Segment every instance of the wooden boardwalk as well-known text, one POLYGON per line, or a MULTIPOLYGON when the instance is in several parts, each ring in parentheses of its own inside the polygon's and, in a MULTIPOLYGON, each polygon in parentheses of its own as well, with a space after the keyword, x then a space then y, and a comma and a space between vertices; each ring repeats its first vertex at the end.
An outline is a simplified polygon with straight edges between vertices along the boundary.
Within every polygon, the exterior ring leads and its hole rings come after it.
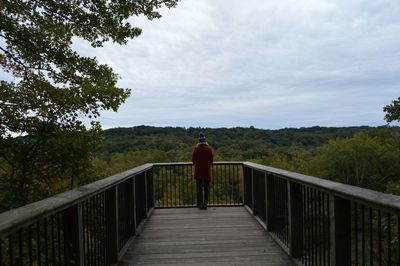
POLYGON ((142 233, 136 238, 128 249, 121 264, 126 265, 222 265, 292 265, 289 258, 275 243, 251 215, 242 207, 209 207, 208 210, 200 210, 196 208, 156 209, 150 219, 144 226, 142 233))

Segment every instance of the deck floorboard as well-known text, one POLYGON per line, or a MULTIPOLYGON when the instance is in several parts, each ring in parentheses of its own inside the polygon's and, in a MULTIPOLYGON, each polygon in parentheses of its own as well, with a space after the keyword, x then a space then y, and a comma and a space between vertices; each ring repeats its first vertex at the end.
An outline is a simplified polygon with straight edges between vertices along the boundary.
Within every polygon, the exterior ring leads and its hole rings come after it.
POLYGON ((150 219, 144 226, 140 235, 136 237, 122 259, 121 265, 192 265, 196 266, 205 265, 292 265, 288 256, 283 252, 250 214, 242 207, 209 207, 208 210, 200 210, 196 208, 166 209, 156 209, 150 219))

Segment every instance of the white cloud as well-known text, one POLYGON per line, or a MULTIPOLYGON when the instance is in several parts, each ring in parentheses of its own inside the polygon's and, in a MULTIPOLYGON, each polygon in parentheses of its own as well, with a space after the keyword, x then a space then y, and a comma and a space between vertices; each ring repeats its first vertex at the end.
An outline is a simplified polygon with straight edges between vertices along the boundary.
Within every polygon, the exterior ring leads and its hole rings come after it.
POLYGON ((184 126, 236 126, 251 125, 267 128, 319 125, 339 126, 346 125, 384 125, 382 107, 400 95, 400 80, 398 76, 400 69, 400 2, 396 0, 366 1, 324 0, 241 1, 237 0, 183 0, 176 9, 162 10, 163 18, 153 21, 148 21, 142 18, 132 18, 132 23, 143 29, 143 34, 123 47, 108 43, 104 48, 91 50, 87 44, 78 40, 75 44, 77 50, 88 55, 96 56, 100 62, 109 64, 121 76, 120 85, 134 89, 132 96, 118 113, 105 112, 102 121, 105 127, 138 125, 142 124, 184 126))

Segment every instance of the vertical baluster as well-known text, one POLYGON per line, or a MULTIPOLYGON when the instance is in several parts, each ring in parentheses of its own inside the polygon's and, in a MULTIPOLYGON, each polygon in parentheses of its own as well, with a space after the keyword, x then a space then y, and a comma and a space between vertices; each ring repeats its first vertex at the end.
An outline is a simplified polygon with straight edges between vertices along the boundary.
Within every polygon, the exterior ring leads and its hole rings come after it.
POLYGON ((186 205, 185 202, 185 182, 184 167, 182 164, 180 167, 180 172, 181 186, 182 184, 181 189, 180 197, 181 201, 181 205, 186 205))
POLYGON ((88 200, 85 200, 82 204, 82 208, 83 216, 82 214, 83 222, 83 227, 84 233, 83 231, 84 245, 85 262, 88 266, 89 264, 89 256, 90 252, 89 247, 89 227, 89 211, 88 200))
POLYGON ((170 206, 170 197, 169 180, 169 169, 167 165, 165 167, 164 165, 165 173, 165 187, 166 193, 165 193, 167 198, 166 199, 166 206, 170 206))
MULTIPOLYGON (((100 195, 100 204, 99 208, 100 212, 100 240, 100 265, 104 265, 106 264, 105 259, 105 238, 106 238, 104 230, 105 226, 104 215, 104 193, 103 191, 100 195)), ((132 196, 133 198, 133 194, 131 192, 132 196)))
MULTIPOLYGON (((33 253, 32 236, 32 225, 29 225, 28 228, 28 249, 29 265, 32 266, 33 266, 33 253)), ((0 247, 0 254, 1 252, 1 245, 0 247)), ((2 265, 1 262, 1 258, 0 261, 0 265, 2 265)))
POLYGON ((373 264, 374 259, 373 254, 374 250, 373 243, 373 212, 372 207, 369 207, 369 244, 370 262, 370 266, 373 266, 374 262, 373 264))
POLYGON ((0 237, 0 265, 4 265, 3 258, 3 241, 0 237))
MULTIPOLYGON (((97 208, 96 195, 93 195, 92 198, 92 202, 93 220, 93 224, 92 222, 93 227, 92 234, 93 240, 93 244, 92 248, 94 256, 93 257, 92 265, 97 265, 98 258, 97 255, 97 221, 98 217, 97 212, 97 208)), ((125 238, 126 232, 126 220, 124 220, 125 224, 124 225, 122 235, 123 233, 123 239, 125 238)), ((126 187, 125 182, 123 182, 123 193, 125 196, 125 191, 126 187)), ((124 197, 123 202, 124 202, 123 206, 125 206, 126 199, 124 197)), ((123 210, 124 213, 127 210, 123 210)))
POLYGON ((323 243, 322 228, 322 217, 323 217, 321 209, 321 193, 319 190, 317 193, 317 199, 318 197, 317 204, 317 208, 318 216, 317 214, 318 220, 318 247, 319 265, 322 265, 323 257, 323 246, 322 241, 323 243))
POLYGON ((289 224, 288 217, 289 219, 288 212, 288 206, 289 208, 288 201, 288 194, 287 183, 288 181, 284 179, 282 179, 282 187, 284 191, 283 196, 283 209, 285 220, 285 242, 286 246, 289 246, 289 224))
POLYGON ((193 186, 194 180, 193 171, 193 167, 191 164, 190 168, 190 172, 191 188, 191 205, 194 205, 194 194, 193 190, 194 190, 193 186))
POLYGON ((45 265, 48 266, 49 264, 49 260, 48 243, 48 223, 47 218, 44 218, 44 236, 45 244, 44 242, 45 259, 45 265))
POLYGON ((61 229, 60 213, 58 213, 57 216, 57 232, 58 250, 58 265, 62 265, 62 252, 61 229))
POLYGON ((311 265, 315 265, 315 258, 314 247, 315 243, 314 226, 314 207, 313 200, 314 202, 313 195, 313 190, 314 189, 310 188, 310 211, 309 209, 310 213, 310 247, 311 265))
POLYGON ((164 206, 168 206, 169 200, 168 182, 167 177, 168 172, 167 167, 168 166, 162 166, 161 170, 163 174, 163 196, 164 206))
POLYGON ((306 214, 306 206, 307 204, 305 196, 305 190, 306 188, 303 184, 302 189, 302 203, 303 205, 302 210, 303 228, 300 229, 303 230, 303 235, 304 237, 302 247, 302 251, 301 262, 304 264, 306 264, 305 259, 307 252, 306 254, 307 236, 306 229, 307 225, 306 214))
POLYGON ((162 166, 163 171, 161 172, 164 172, 163 177, 163 191, 166 191, 163 193, 164 201, 164 206, 168 206, 169 200, 168 182, 167 177, 168 169, 167 171, 167 166, 162 166), (165 193, 165 197, 164 195, 165 193))
POLYGON ((55 265, 55 239, 54 222, 54 216, 52 216, 54 215, 50 216, 51 222, 51 252, 52 250, 51 263, 53 265, 55 265))
POLYGON ((397 245, 397 263, 400 264, 400 216, 397 216, 397 240, 398 238, 397 245))
POLYGON ((233 180, 234 176, 233 175, 233 171, 232 171, 234 166, 233 165, 229 165, 228 167, 229 173, 229 181, 230 197, 230 203, 232 206, 233 202, 233 190, 234 186, 233 188, 234 183, 233 180))
MULTIPOLYGON (((94 199, 92 196, 90 199, 89 197, 90 206, 90 210, 89 208, 90 214, 90 251, 91 255, 90 264, 93 265, 95 261, 95 229, 94 222, 95 218, 94 209, 94 199)), ((120 188, 119 193, 124 193, 124 189, 123 189, 122 185, 120 185, 121 189, 120 188)), ((123 239, 123 235, 118 239, 123 239)), ((122 230, 123 232, 124 228, 122 225, 122 230)), ((122 206, 123 204, 125 202, 122 202, 122 206)))
POLYGON ((327 213, 326 219, 327 223, 327 247, 328 245, 327 252, 328 250, 327 254, 328 260, 327 258, 328 264, 329 265, 331 265, 331 258, 332 260, 331 253, 331 236, 330 231, 331 233, 331 229, 330 212, 331 214, 330 205, 331 204, 330 202, 331 200, 328 193, 326 196, 327 201, 326 205, 327 213))
POLYGON ((388 262, 388 266, 391 266, 392 262, 391 245, 391 214, 389 213, 387 213, 387 246, 388 252, 387 250, 388 262))
POLYGON ((171 168, 173 168, 170 164, 169 169, 169 181, 168 179, 170 186, 170 206, 172 207, 174 204, 174 198, 173 181, 173 169, 171 168))
POLYGON ((211 167, 211 172, 212 174, 210 186, 210 202, 211 204, 215 204, 215 176, 216 166, 214 163, 211 167))
POLYGON ((228 177, 227 170, 227 166, 225 165, 220 166, 223 167, 224 179, 224 191, 223 189, 224 195, 224 200, 225 202, 223 204, 227 205, 228 203, 227 193, 228 189, 228 180, 227 182, 228 177))
POLYGON ((174 201, 173 205, 176 206, 177 204, 177 199, 176 186, 177 188, 176 183, 177 185, 176 170, 175 165, 173 166, 171 166, 173 175, 173 190, 174 194, 172 195, 174 195, 173 199, 174 201))
POLYGON ((158 204, 159 207, 163 207, 164 205, 164 192, 163 194, 164 189, 162 173, 162 168, 159 166, 157 166, 154 168, 157 172, 157 192, 158 204))
POLYGON ((42 265, 41 252, 41 248, 40 231, 40 221, 37 221, 36 226, 37 246, 37 256, 38 264, 39 266, 42 265))
POLYGON ((184 166, 183 167, 183 174, 186 182, 186 186, 185 201, 185 205, 189 205, 189 185, 190 179, 188 173, 188 166, 186 165, 184 166))
POLYGON ((355 249, 354 255, 355 265, 357 266, 358 264, 358 204, 356 203, 354 203, 354 251, 355 249))
POLYGON ((321 199, 322 200, 321 205, 322 209, 321 207, 322 228, 322 255, 323 265, 325 266, 327 261, 326 258, 326 237, 326 226, 325 221, 326 217, 325 206, 325 194, 326 193, 322 192, 321 199))
POLYGON ((175 174, 177 180, 176 193, 176 198, 177 202, 176 205, 179 206, 180 206, 180 191, 181 181, 179 173, 179 168, 178 166, 174 166, 175 174))
POLYGON ((18 260, 18 264, 20 265, 24 265, 23 261, 24 257, 23 242, 22 233, 22 229, 21 229, 19 230, 18 231, 18 252, 19 252, 18 256, 19 256, 18 260))
POLYGON ((277 232, 280 239, 282 239, 282 230, 284 225, 283 225, 281 201, 281 197, 283 193, 280 183, 280 179, 276 177, 274 177, 276 181, 275 183, 276 185, 277 191, 279 193, 275 193, 275 204, 278 215, 279 221, 277 221, 278 229, 277 232))
POLYGON ((224 171, 225 185, 224 194, 226 195, 225 198, 225 203, 223 204, 228 204, 228 199, 226 193, 227 195, 228 189, 228 180, 227 165, 223 165, 224 171))
POLYGON ((19 256, 19 265, 24 265, 23 258, 24 257, 23 252, 23 233, 21 228, 19 231, 18 229, 18 240, 19 256))
POLYGON ((239 165, 235 165, 234 168, 235 184, 235 196, 234 200, 235 204, 236 204, 240 203, 240 199, 239 201, 240 196, 240 192, 239 183, 240 185, 239 178, 239 165))
POLYGON ((91 237, 92 233, 91 224, 91 213, 90 202, 90 198, 85 201, 86 205, 86 230, 87 238, 86 242, 87 254, 86 260, 88 265, 91 265, 91 260, 92 256, 91 249, 91 237))
POLYGON ((155 167, 155 168, 157 171, 157 194, 158 192, 157 197, 159 200, 159 204, 158 205, 162 207, 164 206, 164 192, 163 194, 164 188, 163 181, 162 168, 159 166, 155 167))
POLYGON ((381 211, 382 210, 378 209, 378 265, 381 266, 382 266, 382 222, 381 211))
POLYGON ((308 257, 307 261, 309 266, 312 262, 313 255, 312 252, 312 241, 313 243, 312 234, 312 230, 311 209, 311 188, 309 187, 307 187, 307 219, 308 221, 307 226, 308 224, 307 228, 308 234, 307 232, 308 238, 308 243, 307 247, 308 251, 308 257))
POLYGON ((362 265, 365 266, 366 264, 366 260, 365 255, 366 257, 365 250, 365 246, 366 242, 365 237, 365 207, 363 204, 361 207, 361 223, 362 229, 361 227, 362 233, 362 240, 361 238, 362 244, 362 265))
POLYGON ((11 233, 8 238, 9 255, 9 262, 10 266, 13 266, 14 264, 14 256, 13 252, 14 254, 13 247, 13 236, 11 233))
MULTIPOLYGON (((96 240, 97 248, 97 265, 100 265, 101 259, 101 233, 100 235, 101 227, 101 219, 100 198, 100 194, 96 194, 96 234, 97 242, 96 240)), ((129 235, 131 235, 132 225, 131 226, 132 221, 129 217, 130 224, 129 222, 129 235)), ((130 209, 130 207, 127 211, 127 215, 129 213, 130 209)), ((130 217, 130 216, 131 215, 127 216, 130 217)))
POLYGON ((216 177, 215 197, 215 204, 217 205, 219 204, 221 199, 220 197, 221 193, 221 189, 219 184, 220 184, 219 180, 221 173, 222 170, 221 165, 214 165, 215 169, 216 177))

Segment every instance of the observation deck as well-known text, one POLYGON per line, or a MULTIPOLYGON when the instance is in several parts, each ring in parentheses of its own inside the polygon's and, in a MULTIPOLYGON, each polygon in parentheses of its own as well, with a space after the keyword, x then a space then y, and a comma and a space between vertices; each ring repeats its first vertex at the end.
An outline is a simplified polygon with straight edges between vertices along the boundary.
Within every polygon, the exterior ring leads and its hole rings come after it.
POLYGON ((127 171, 52 197, 0 214, 0 265, 211 265, 400 265, 400 197, 248 162, 218 162, 212 166, 212 182, 210 186, 210 205, 206 211, 195 208, 196 193, 192 163, 166 163, 146 164, 127 171))

